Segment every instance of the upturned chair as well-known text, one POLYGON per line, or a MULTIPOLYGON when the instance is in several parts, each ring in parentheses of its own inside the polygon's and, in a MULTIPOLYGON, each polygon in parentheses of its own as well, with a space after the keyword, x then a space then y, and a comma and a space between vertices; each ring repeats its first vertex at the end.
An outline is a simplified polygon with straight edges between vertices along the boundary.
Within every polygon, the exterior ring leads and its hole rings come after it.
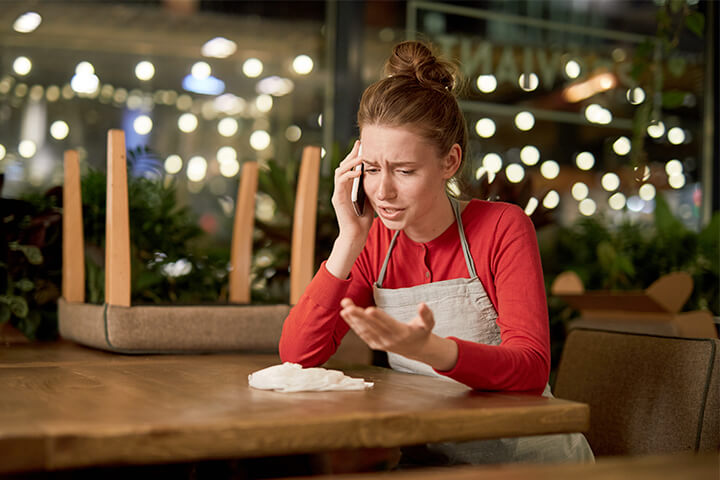
MULTIPOLYGON (((250 305, 250 279, 252 240, 258 173, 257 162, 243 163, 234 219, 229 280, 229 305, 177 306, 132 306, 130 294, 130 245, 125 136, 123 130, 110 130, 108 134, 107 157, 107 200, 105 270, 105 301, 103 305, 85 303, 85 263, 79 165, 77 151, 66 151, 64 157, 63 274, 62 297, 59 301, 59 329, 62 337, 90 347, 122 353, 161 353, 225 351, 229 350, 276 351, 284 320, 314 275, 314 256, 318 185, 321 156, 319 147, 304 147, 298 181, 292 230, 289 304, 269 305, 250 305)), ((370 350, 357 349, 357 343, 351 340, 346 351, 352 350, 349 360, 369 364, 370 350)))

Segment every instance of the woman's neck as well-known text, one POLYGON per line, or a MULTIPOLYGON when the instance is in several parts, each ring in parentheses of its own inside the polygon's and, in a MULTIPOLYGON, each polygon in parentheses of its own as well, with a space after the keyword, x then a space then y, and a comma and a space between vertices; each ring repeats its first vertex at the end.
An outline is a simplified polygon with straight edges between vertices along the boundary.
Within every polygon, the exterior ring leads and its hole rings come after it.
MULTIPOLYGON (((413 241, 417 243, 426 243, 432 241, 446 231, 455 221, 455 215, 449 198, 445 196, 436 202, 437 208, 435 208, 423 218, 423 223, 404 229, 405 235, 413 241)), ((468 202, 460 202, 460 211, 462 211, 468 202)))

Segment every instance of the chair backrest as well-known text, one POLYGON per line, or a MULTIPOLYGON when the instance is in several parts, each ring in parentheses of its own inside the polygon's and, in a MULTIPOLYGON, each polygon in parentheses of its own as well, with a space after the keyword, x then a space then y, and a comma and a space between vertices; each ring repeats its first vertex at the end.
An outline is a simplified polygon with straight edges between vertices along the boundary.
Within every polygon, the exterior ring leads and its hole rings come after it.
POLYGON ((596 455, 630 455, 666 453, 684 451, 718 450, 720 445, 720 341, 716 339, 696 339, 617 332, 579 328, 571 331, 565 344, 555 383, 554 394, 561 398, 583 402, 590 405, 591 426, 586 435, 596 455))
MULTIPOLYGON (((130 243, 125 135, 122 130, 108 130, 107 147, 107 186, 105 304, 130 307, 130 243)), ((290 281, 291 285, 291 304, 297 301, 314 274, 314 246, 317 206, 318 177, 321 159, 320 147, 304 147, 297 190, 295 214, 293 220, 290 281)), ((63 229, 63 296, 67 302, 84 303, 85 278, 80 179, 77 152, 70 150, 64 153, 65 175, 63 229)), ((250 276, 255 206, 255 196, 257 191, 258 167, 256 162, 245 162, 242 169, 236 204, 231 251, 231 270, 229 276, 229 302, 234 303, 250 303, 250 276)))

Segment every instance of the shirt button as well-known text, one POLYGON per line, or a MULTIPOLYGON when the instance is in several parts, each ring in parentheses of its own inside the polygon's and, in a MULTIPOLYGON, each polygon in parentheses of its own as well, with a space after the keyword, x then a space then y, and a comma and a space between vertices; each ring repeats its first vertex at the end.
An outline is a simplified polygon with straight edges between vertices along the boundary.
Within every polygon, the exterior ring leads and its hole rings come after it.
POLYGON ((429 279, 430 277, 430 273, 431 272, 427 271, 426 270, 425 277, 429 279))

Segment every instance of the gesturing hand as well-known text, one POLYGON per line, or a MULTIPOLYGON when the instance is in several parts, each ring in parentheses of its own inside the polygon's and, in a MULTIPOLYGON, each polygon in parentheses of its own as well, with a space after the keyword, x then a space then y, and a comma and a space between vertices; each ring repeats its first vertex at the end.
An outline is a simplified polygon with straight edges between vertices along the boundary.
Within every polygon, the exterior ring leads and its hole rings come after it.
POLYGON ((364 341, 373 349, 391 352, 422 361, 422 352, 432 335, 432 330, 435 323, 431 310, 422 302, 418 307, 418 315, 407 324, 400 322, 382 310, 376 307, 361 308, 355 305, 351 299, 346 298, 341 301, 342 308, 340 315, 357 334, 364 341))

